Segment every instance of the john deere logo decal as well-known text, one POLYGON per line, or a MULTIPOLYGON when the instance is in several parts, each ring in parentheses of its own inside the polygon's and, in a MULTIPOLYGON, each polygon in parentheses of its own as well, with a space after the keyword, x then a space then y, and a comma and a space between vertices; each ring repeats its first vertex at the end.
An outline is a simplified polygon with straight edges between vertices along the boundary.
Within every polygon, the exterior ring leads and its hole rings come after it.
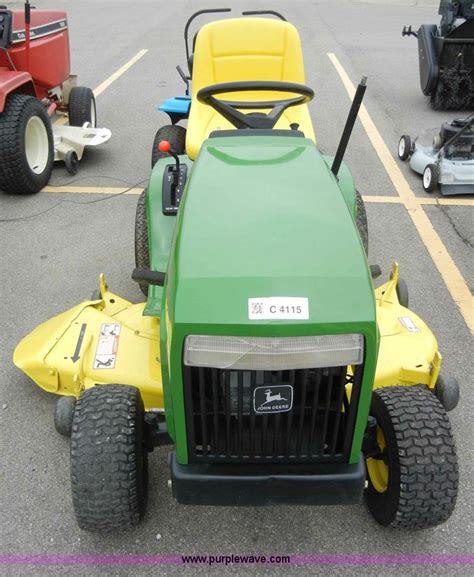
POLYGON ((268 386, 256 387, 254 390, 253 401, 254 411, 259 414, 285 412, 290 411, 293 404, 293 389, 291 385, 277 385, 273 386, 268 386))

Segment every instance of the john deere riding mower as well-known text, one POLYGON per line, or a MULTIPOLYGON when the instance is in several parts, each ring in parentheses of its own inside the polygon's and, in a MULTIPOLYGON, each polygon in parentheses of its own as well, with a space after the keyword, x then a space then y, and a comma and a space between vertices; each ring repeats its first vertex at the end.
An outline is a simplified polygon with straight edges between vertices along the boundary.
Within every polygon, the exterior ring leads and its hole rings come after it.
POLYGON ((439 25, 422 25, 417 32, 412 31, 411 26, 405 26, 402 32, 403 36, 416 36, 418 41, 420 80, 422 92, 429 97, 433 108, 438 110, 449 109, 457 110, 474 108, 474 3, 470 0, 441 0, 439 10, 441 21, 439 25))
POLYGON ((146 190, 138 203, 136 248, 139 263, 132 276, 148 289, 147 303, 133 304, 110 292, 102 275, 98 292, 90 299, 39 326, 17 346, 13 361, 45 390, 60 395, 54 420, 60 433, 71 435, 71 471, 73 503, 80 528, 93 531, 119 530, 137 524, 145 511, 148 486, 147 455, 157 444, 172 443, 167 476, 174 497, 182 504, 220 505, 307 504, 349 504, 359 502, 365 490, 369 509, 381 525, 409 528, 430 527, 446 520, 454 509, 458 480, 455 446, 446 410, 455 407, 458 392, 454 381, 440 377, 441 359, 436 340, 426 324, 408 308, 408 294, 395 263, 389 280, 374 291, 372 278, 381 272, 367 264, 367 225, 364 206, 342 157, 366 84, 360 84, 335 159, 318 151, 307 105, 314 93, 305 83, 300 41, 296 29, 284 20, 246 16, 205 24, 196 35, 192 60, 190 106, 187 128, 169 125, 146 190))

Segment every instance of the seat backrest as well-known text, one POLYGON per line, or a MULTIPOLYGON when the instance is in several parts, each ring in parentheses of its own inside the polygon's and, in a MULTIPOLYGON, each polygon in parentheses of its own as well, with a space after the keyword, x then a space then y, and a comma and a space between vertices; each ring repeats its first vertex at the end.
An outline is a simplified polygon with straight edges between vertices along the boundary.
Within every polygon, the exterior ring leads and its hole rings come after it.
MULTIPOLYGON (((194 54, 192 84, 192 101, 187 133, 187 152, 193 158, 196 154, 196 140, 200 138, 199 148, 206 136, 206 128, 215 112, 211 107, 199 103, 196 98, 197 92, 204 87, 220 83, 240 81, 264 80, 284 81, 305 84, 303 59, 299 35, 295 27, 287 22, 262 18, 245 18, 225 19, 208 24, 202 27, 197 35, 194 54)), ((238 93, 236 99, 241 100, 270 99, 268 93, 238 93)), ((282 99, 282 94, 274 93, 274 99, 282 99)))

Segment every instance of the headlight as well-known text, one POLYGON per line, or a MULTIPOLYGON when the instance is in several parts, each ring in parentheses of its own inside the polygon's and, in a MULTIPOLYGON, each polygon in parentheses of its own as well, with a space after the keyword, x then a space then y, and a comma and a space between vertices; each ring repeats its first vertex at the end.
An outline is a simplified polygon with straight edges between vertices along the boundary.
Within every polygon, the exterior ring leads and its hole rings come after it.
POLYGON ((266 370, 271 371, 354 365, 363 363, 363 350, 364 340, 362 334, 345 334, 301 337, 244 337, 201 335, 192 335, 185 338, 184 364, 188 366, 207 367, 224 369, 245 370, 266 370))

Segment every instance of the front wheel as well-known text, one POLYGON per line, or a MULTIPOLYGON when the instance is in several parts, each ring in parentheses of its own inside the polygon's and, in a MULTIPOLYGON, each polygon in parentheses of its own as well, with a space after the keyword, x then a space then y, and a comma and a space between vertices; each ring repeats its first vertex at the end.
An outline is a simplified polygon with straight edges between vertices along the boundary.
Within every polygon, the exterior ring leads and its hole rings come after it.
POLYGON ((54 159, 54 143, 50 119, 45 108, 41 102, 34 97, 20 94, 12 94, 8 96, 4 110, 0 115, 0 189, 10 194, 31 194, 36 193, 48 184, 53 167, 54 159))
POLYGON ((376 521, 385 526, 414 529, 431 527, 446 521, 454 510, 458 487, 458 469, 455 445, 446 411, 434 394, 423 386, 399 386, 374 390, 370 414, 377 420, 377 441, 380 452, 367 459, 368 480, 367 501, 368 508, 376 521))
POLYGON ((80 528, 88 531, 107 532, 124 529, 137 525, 143 516, 146 507, 148 483, 148 453, 145 445, 144 424, 144 406, 139 390, 134 387, 123 385, 98 385, 81 393, 76 405, 72 424, 71 443, 71 479, 73 503, 77 521, 80 528))
POLYGON ((90 127, 95 128, 97 127, 97 113, 95 97, 93 92, 90 88, 84 87, 73 87, 70 92, 68 104, 69 126, 82 127, 85 123, 89 123, 90 127))

